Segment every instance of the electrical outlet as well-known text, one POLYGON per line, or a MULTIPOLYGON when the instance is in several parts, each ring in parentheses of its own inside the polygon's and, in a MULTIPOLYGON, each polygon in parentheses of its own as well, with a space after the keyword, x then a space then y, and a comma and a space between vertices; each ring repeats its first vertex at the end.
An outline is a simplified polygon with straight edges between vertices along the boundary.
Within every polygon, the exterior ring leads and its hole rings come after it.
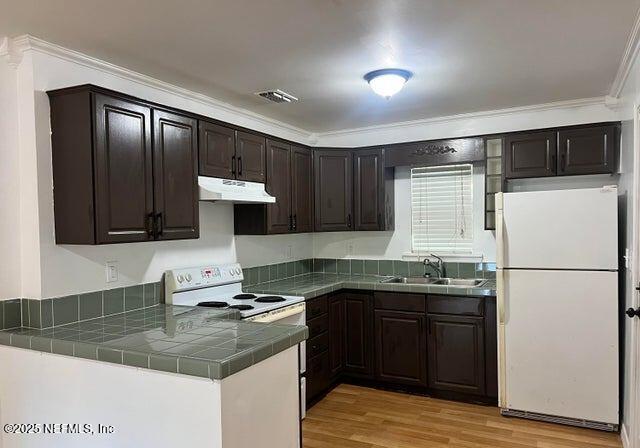
POLYGON ((354 251, 354 246, 353 242, 347 242, 346 245, 346 251, 347 255, 353 255, 354 251))
POLYGON ((108 283, 117 282, 118 280, 118 262, 116 261, 108 261, 106 264, 106 282, 108 283))
POLYGON ((293 257, 293 247, 292 245, 288 245, 287 244, 285 253, 286 259, 292 259, 293 257))

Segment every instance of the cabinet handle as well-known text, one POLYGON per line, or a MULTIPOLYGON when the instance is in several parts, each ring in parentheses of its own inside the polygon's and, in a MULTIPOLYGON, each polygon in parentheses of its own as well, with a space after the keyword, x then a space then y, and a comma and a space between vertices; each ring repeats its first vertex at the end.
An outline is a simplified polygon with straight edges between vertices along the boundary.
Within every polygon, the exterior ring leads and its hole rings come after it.
POLYGON ((381 213, 378 213, 378 228, 381 229, 383 228, 382 222, 382 218, 381 213))
POLYGON ((292 224, 292 230, 294 230, 294 232, 297 228, 297 214, 295 214, 293 215, 292 224))
POLYGON ((155 232, 156 238, 163 235, 163 220, 162 213, 157 213, 155 216, 155 232))
POLYGON ((289 215, 288 220, 288 230, 292 230, 293 228, 293 226, 292 215, 289 215))
POLYGON ((242 174, 243 168, 242 161, 242 157, 238 157, 238 175, 241 176, 242 174))
POLYGON ((149 213, 146 217, 146 230, 147 234, 149 237, 153 237, 155 229, 154 228, 154 215, 153 213, 149 213))
POLYGON ((232 157, 231 171, 234 176, 236 175, 236 157, 234 154, 232 157))
POLYGON ((352 224, 351 219, 351 214, 349 213, 347 217, 347 227, 350 228, 351 228, 352 224))

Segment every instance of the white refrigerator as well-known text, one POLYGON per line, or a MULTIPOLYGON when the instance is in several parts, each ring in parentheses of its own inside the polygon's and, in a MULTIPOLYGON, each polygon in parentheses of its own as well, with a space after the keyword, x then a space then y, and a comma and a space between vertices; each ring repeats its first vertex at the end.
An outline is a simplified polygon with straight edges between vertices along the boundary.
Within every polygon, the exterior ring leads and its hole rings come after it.
POLYGON ((500 193, 496 197, 497 279, 499 383, 499 404, 502 414, 606 430, 617 431, 619 422, 618 251, 617 187, 551 191, 500 193))

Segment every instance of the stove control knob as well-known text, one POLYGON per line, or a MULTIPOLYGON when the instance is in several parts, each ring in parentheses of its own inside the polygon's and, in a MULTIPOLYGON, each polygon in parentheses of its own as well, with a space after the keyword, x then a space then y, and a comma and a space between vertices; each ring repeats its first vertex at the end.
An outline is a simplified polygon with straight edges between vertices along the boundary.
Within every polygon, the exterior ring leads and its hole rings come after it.
POLYGON ((236 268, 236 271, 235 269, 236 274, 240 275, 242 272, 241 268, 236 268))
POLYGON ((230 269, 229 272, 231 276, 235 276, 235 273, 233 269, 230 269))
POLYGON ((177 279, 178 283, 182 283, 184 279, 182 275, 180 273, 177 277, 177 279))
POLYGON ((191 274, 186 274, 185 278, 187 282, 191 282, 192 278, 191 274))

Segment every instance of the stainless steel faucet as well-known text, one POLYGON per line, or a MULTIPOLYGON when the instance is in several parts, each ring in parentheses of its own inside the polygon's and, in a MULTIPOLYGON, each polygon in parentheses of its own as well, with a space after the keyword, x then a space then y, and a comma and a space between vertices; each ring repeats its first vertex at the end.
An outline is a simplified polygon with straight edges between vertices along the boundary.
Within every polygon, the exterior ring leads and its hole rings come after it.
POLYGON ((435 254, 431 253, 428 258, 425 258, 423 262, 425 269, 424 277, 431 277, 426 271, 427 265, 435 270, 437 274, 437 278, 442 278, 446 276, 445 271, 445 267, 443 259, 435 254), (434 258, 437 260, 436 262, 430 261, 429 257, 434 258))

